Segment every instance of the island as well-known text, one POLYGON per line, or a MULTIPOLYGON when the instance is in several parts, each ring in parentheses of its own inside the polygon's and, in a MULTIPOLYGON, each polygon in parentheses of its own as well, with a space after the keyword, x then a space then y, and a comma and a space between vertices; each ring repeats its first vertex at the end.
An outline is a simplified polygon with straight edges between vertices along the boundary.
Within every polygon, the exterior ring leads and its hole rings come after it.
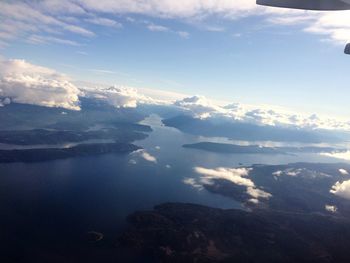
POLYGON ((245 146, 226 143, 204 142, 198 142, 200 143, 188 144, 183 145, 184 148, 188 148, 201 150, 218 153, 237 154, 279 154, 302 153, 319 153, 339 151, 347 151, 344 149, 338 149, 331 147, 310 147, 312 146, 304 147, 265 147, 257 145, 251 145, 245 146))
POLYGON ((107 154, 127 154, 141 149, 142 148, 133 144, 125 143, 96 143, 94 144, 81 144, 73 147, 67 148, 50 148, 32 149, 10 150, 0 150, 0 163, 29 162, 38 162, 54 160, 70 158, 79 157, 107 154))
POLYGON ((104 128, 96 130, 79 131, 71 130, 60 130, 38 129, 26 130, 0 131, 0 143, 6 144, 23 145, 57 145, 67 143, 78 143, 90 140, 113 140, 116 142, 132 142, 136 140, 141 140, 147 138, 148 134, 138 131, 133 130, 136 129, 149 132, 151 127, 145 126, 138 126, 130 124, 128 126, 120 129, 114 128, 104 128))
POLYGON ((279 211, 258 210, 251 212, 240 210, 225 210, 193 204, 173 203, 167 203, 155 207, 154 210, 136 212, 128 217, 129 228, 120 238, 117 246, 121 249, 129 249, 131 258, 138 256, 151 262, 235 262, 239 263, 248 262, 256 263, 275 262, 350 262, 350 256, 348 252, 350 245, 350 219, 316 214, 290 213, 279 211))

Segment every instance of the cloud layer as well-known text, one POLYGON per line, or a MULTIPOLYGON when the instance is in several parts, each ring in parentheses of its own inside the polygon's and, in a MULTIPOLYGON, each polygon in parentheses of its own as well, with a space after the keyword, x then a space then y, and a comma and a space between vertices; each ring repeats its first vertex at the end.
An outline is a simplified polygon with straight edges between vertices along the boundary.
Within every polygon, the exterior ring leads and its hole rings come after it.
MULTIPOLYGON (((315 12, 272 8, 257 6, 254 0, 237 0, 233 1, 223 0, 183 0, 179 1, 167 0, 141 0, 137 1, 121 0, 60 0, 25 1, 15 0, 14 1, 1 1, 0 16, 2 22, 0 26, 0 42, 2 47, 16 39, 23 39, 31 43, 55 43, 72 45, 77 43, 70 38, 70 34, 77 35, 83 39, 96 37, 99 33, 89 25, 119 29, 123 28, 123 24, 109 17, 115 15, 126 16, 129 23, 136 20, 128 15, 137 15, 148 16, 152 18, 175 19, 191 23, 201 24, 213 17, 220 20, 235 21, 243 18, 252 17, 258 21, 259 25, 298 26, 303 32, 320 35, 324 39, 343 44, 350 39, 350 11, 334 12, 315 12)), ((150 24, 144 26, 153 31, 163 31, 173 32, 171 29, 160 25, 150 24)), ((177 31, 179 36, 187 38, 189 33, 183 31, 177 31)), ((215 27, 208 26, 208 30, 215 27)))
POLYGON ((4 106, 10 104, 11 102, 50 107, 59 107, 71 110, 80 110, 80 97, 86 97, 104 101, 116 108, 135 108, 140 103, 146 103, 157 104, 158 101, 138 93, 136 89, 129 87, 122 87, 114 86, 110 87, 100 86, 87 87, 83 85, 76 85, 72 83, 68 77, 55 71, 55 70, 35 65, 23 60, 13 59, 7 60, 0 60, 0 106, 4 106))
POLYGON ((346 122, 334 119, 320 117, 315 114, 309 115, 296 114, 289 111, 276 109, 272 106, 256 107, 257 106, 246 105, 235 103, 224 106, 217 104, 202 96, 194 96, 182 99, 175 102, 174 105, 184 110, 184 112, 191 115, 196 118, 205 119, 203 118, 222 119, 229 121, 247 123, 259 125, 267 125, 271 126, 300 128, 313 129, 319 129, 342 130, 350 131, 350 122, 346 122))
MULTIPOLYGON (((45 67, 34 65, 24 60, 14 59, 6 60, 0 60, 0 106, 4 106, 12 102, 51 107, 60 107, 72 110, 80 110, 80 97, 86 97, 104 101, 116 108, 135 108, 140 104, 151 104, 175 106, 181 112, 200 119, 211 118, 214 122, 223 121, 246 123, 264 126, 289 127, 300 129, 318 129, 341 130, 350 131, 350 122, 346 122, 327 118, 322 118, 314 114, 307 116, 277 109, 272 106, 266 107, 246 105, 235 103, 229 104, 225 106, 212 101, 203 96, 199 96, 185 97, 174 102, 155 99, 142 94, 135 88, 119 86, 90 85, 83 83, 73 84, 68 77, 53 70, 45 67)), ((335 152, 324 154, 332 157, 344 159, 350 159, 348 152, 335 152)), ((157 95, 157 91, 147 93, 157 95)), ((181 96, 176 93, 176 97, 181 96)))

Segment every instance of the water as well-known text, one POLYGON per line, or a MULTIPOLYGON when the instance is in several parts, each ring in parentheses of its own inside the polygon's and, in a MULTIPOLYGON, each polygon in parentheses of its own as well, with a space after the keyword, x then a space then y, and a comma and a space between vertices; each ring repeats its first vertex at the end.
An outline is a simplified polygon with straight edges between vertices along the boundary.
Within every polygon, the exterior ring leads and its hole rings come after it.
POLYGON ((19 249, 23 254, 30 253, 46 254, 62 249, 78 251, 85 251, 86 245, 84 238, 87 231, 97 231, 105 234, 105 239, 113 242, 126 225, 126 216, 137 210, 147 210, 158 204, 166 202, 188 202, 223 208, 241 208, 240 204, 231 199, 202 190, 197 190, 182 182, 186 177, 196 177, 193 167, 200 166, 208 168, 223 167, 235 167, 242 163, 247 166, 258 163, 271 164, 278 164, 298 162, 337 162, 337 159, 315 154, 289 155, 227 155, 182 148, 183 144, 210 140, 218 142, 218 138, 203 138, 185 134, 175 129, 163 126, 157 116, 151 116, 142 123, 151 125, 154 130, 146 140, 135 142, 144 148, 147 153, 156 159, 145 160, 141 152, 128 155, 108 155, 26 164, 21 163, 9 164, 0 164, 0 220, 2 237, 7 245, 1 247, 11 254, 11 249, 19 249))

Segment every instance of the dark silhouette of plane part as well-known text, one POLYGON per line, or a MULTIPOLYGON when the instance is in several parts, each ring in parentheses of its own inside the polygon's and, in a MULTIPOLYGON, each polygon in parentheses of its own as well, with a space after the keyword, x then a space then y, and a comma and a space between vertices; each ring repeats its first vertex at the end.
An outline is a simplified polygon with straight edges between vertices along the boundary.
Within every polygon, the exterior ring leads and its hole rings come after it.
POLYGON ((350 55, 350 43, 348 43, 345 48, 344 53, 348 55, 350 55))
POLYGON ((275 7, 288 8, 297 9, 312 10, 325 11, 346 10, 350 10, 350 0, 257 0, 257 4, 260 5, 275 7))

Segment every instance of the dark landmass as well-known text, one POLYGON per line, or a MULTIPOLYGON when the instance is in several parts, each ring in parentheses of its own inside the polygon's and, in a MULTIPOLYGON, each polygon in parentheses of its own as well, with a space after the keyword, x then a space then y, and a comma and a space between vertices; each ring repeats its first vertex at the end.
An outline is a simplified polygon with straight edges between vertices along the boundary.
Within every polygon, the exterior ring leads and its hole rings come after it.
POLYGON ((141 149, 141 148, 135 145, 126 143, 102 143, 100 144, 81 144, 77 146, 69 148, 58 148, 36 149, 12 150, 0 150, 0 163, 28 162, 38 162, 69 158, 78 157, 82 157, 94 155, 98 155, 114 153, 119 154, 126 154, 141 149))
POLYGON ((301 153, 312 153, 331 152, 339 150, 331 147, 263 147, 256 145, 243 146, 239 145, 229 144, 224 143, 204 142, 199 142, 201 143, 187 144, 183 145, 184 148, 189 148, 219 153, 238 154, 278 154, 301 153))
POLYGON ((255 263, 274 262, 317 263, 330 262, 345 263, 350 261, 350 255, 348 251, 350 246, 350 222, 348 218, 344 218, 313 213, 309 214, 259 210, 252 212, 247 212, 240 210, 223 210, 191 204, 173 204, 169 203, 158 206, 152 211, 136 212, 127 219, 131 225, 128 231, 120 238, 119 247, 131 249, 130 255, 141 255, 150 262, 248 262, 255 263))
POLYGON ((338 169, 345 169, 350 171, 350 164, 326 164, 296 163, 298 164, 280 165, 255 165, 251 167, 248 178, 252 180, 257 188, 261 189, 271 194, 271 198, 266 199, 260 198, 258 204, 253 204, 248 201, 252 197, 248 195, 246 187, 234 184, 230 181, 218 178, 211 181, 211 184, 203 184, 204 188, 211 192, 222 195, 243 203, 249 208, 256 207, 283 211, 303 213, 312 213, 317 212, 322 213, 326 212, 325 205, 331 205, 337 208, 336 214, 346 217, 350 217, 350 201, 330 192, 333 186, 338 182, 342 182, 350 179, 350 177, 342 175, 338 169), (278 176, 276 173, 280 172, 278 176))
POLYGON ((113 127, 119 129, 117 130, 130 131, 134 131, 147 133, 152 132, 152 128, 150 126, 146 125, 139 124, 135 123, 119 122, 112 122, 108 124, 113 127))
POLYGON ((51 145, 55 145, 67 143, 77 143, 92 140, 113 140, 116 142, 132 142, 136 140, 141 140, 147 138, 148 134, 130 129, 133 128, 144 131, 149 131, 150 127, 141 125, 139 126, 135 124, 128 124, 129 128, 128 127, 121 129, 108 128, 104 129, 88 131, 53 130, 38 129, 28 130, 0 131, 0 143, 20 145, 39 145, 44 144, 51 145))
POLYGON ((136 109, 126 109, 122 108, 118 109, 105 102, 93 99, 85 98, 80 98, 81 104, 81 111, 75 111, 69 110, 62 108, 52 108, 33 105, 13 103, 0 108, 0 121, 1 125, 0 130, 18 130, 22 129, 26 130, 35 129, 44 129, 50 127, 52 128, 74 130, 82 131, 97 124, 122 123, 136 123, 142 121, 147 115, 136 109))
POLYGON ((184 115, 179 116, 163 120, 163 123, 167 126, 176 128, 183 132, 196 135, 211 137, 224 137, 235 140, 256 141, 270 141, 293 142, 313 143, 336 142, 344 141, 343 135, 334 135, 335 131, 331 134, 326 131, 320 130, 303 130, 295 128, 287 128, 272 126, 262 126, 246 123, 222 121, 220 122, 210 119, 199 119, 184 115))
POLYGON ((218 143, 208 142, 201 142, 199 143, 191 144, 187 144, 183 145, 184 148, 188 148, 202 150, 212 152, 220 153, 239 154, 286 154, 286 152, 282 151, 277 148, 265 147, 259 147, 258 145, 244 146, 229 144, 218 143))

